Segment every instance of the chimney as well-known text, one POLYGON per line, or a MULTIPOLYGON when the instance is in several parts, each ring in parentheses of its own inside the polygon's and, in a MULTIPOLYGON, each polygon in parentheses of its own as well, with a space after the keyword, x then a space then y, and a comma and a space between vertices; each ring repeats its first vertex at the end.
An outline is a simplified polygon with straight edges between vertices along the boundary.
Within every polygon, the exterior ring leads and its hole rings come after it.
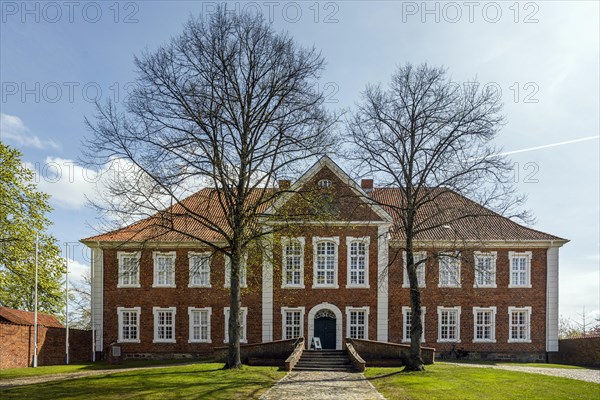
POLYGON ((362 179, 361 182, 361 188, 368 194, 372 192, 373 190, 373 179, 362 179))
POLYGON ((286 190, 290 188, 291 186, 291 181, 289 180, 278 180, 278 185, 280 190, 286 190))

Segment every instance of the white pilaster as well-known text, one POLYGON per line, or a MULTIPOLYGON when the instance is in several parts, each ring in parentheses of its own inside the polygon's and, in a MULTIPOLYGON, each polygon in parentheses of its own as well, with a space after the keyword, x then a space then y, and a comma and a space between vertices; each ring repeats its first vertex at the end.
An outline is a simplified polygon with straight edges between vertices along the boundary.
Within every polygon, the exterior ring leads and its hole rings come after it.
POLYGON ((95 351, 103 351, 103 268, 103 250, 100 248, 91 248, 91 305, 92 327, 95 331, 95 351))
POLYGON ((264 240, 265 246, 263 257, 262 286, 262 342, 268 342, 273 341, 273 261, 273 237, 272 234, 266 236, 264 240))
POLYGON ((554 352, 558 351, 558 279, 559 257, 559 251, 558 247, 552 247, 547 250, 547 278, 546 301, 546 351, 550 352, 554 352))
POLYGON ((380 225, 378 228, 378 234, 377 281, 377 340, 379 341, 388 342, 388 238, 389 226, 380 225))

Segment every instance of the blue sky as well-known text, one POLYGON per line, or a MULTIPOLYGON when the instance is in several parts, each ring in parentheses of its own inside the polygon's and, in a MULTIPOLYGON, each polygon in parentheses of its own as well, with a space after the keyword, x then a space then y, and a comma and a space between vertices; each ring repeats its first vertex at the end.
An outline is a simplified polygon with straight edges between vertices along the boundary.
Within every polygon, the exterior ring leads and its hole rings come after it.
MULTIPOLYGON (((352 106, 367 83, 386 83, 396 66, 407 62, 444 65, 458 84, 476 79, 501 91, 508 123, 496 141, 507 152, 532 149, 511 154, 520 191, 529 195, 528 207, 534 211, 538 229, 572 240, 560 250, 560 314, 577 319, 585 305, 587 312, 598 312, 600 299, 599 178, 599 5, 595 1, 477 2, 384 2, 370 1, 334 2, 228 2, 229 10, 259 10, 268 15, 277 29, 287 30, 301 45, 318 47, 328 62, 322 81, 332 108, 352 106)), ((85 207, 85 194, 92 195, 94 171, 86 170, 77 164, 86 130, 83 116, 93 116, 93 99, 122 102, 134 78, 133 57, 146 49, 152 50, 180 32, 183 24, 191 15, 209 14, 218 3, 183 1, 33 2, 1 1, 0 30, 1 140, 21 150, 27 163, 39 173, 40 188, 52 194, 52 231, 61 242, 72 242, 95 233, 90 226, 95 224, 95 212, 85 207)), ((81 246, 74 251, 74 272, 79 275, 87 265, 81 246)))

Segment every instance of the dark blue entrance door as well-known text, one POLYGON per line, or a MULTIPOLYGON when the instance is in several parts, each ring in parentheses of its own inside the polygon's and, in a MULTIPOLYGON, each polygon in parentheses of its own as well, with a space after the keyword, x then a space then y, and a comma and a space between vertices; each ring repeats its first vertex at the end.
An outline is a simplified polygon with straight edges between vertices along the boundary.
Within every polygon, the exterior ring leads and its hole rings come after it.
POLYGON ((323 349, 336 349, 336 319, 329 317, 321 317, 315 319, 314 336, 320 338, 321 344, 323 349))

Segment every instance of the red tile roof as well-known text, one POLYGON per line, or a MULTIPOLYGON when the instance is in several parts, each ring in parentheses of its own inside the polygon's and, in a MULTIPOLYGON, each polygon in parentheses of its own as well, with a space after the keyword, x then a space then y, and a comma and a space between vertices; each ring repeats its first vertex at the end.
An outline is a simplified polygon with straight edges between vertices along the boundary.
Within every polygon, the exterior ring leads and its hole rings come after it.
MULTIPOLYGON (((423 224, 437 225, 449 220, 454 221, 444 226, 422 232, 415 239, 420 240, 441 240, 522 241, 566 241, 562 238, 523 226, 484 207, 454 192, 445 191, 420 211, 418 217, 423 224)), ((208 241, 218 241, 223 239, 221 235, 203 225, 199 220, 202 217, 217 223, 221 229, 228 231, 228 225, 214 189, 203 189, 170 208, 173 212, 158 213, 150 217, 120 229, 83 239, 82 242, 122 242, 155 241, 178 242, 197 242, 196 238, 208 241), (193 210, 194 214, 186 213, 186 209, 193 210)), ((393 208, 401 205, 402 193, 399 188, 376 188, 369 195, 396 219, 393 208)), ((403 232, 392 229, 392 239, 399 240, 404 239, 403 232)), ((399 226, 400 220, 394 225, 399 226)))
MULTIPOLYGON (((0 306, 0 323, 5 322, 18 325, 27 325, 34 326, 34 313, 32 312, 14 309, 0 306)), ((51 315, 38 312, 38 324, 48 327, 64 328, 64 326, 59 322, 57 318, 51 315)))

